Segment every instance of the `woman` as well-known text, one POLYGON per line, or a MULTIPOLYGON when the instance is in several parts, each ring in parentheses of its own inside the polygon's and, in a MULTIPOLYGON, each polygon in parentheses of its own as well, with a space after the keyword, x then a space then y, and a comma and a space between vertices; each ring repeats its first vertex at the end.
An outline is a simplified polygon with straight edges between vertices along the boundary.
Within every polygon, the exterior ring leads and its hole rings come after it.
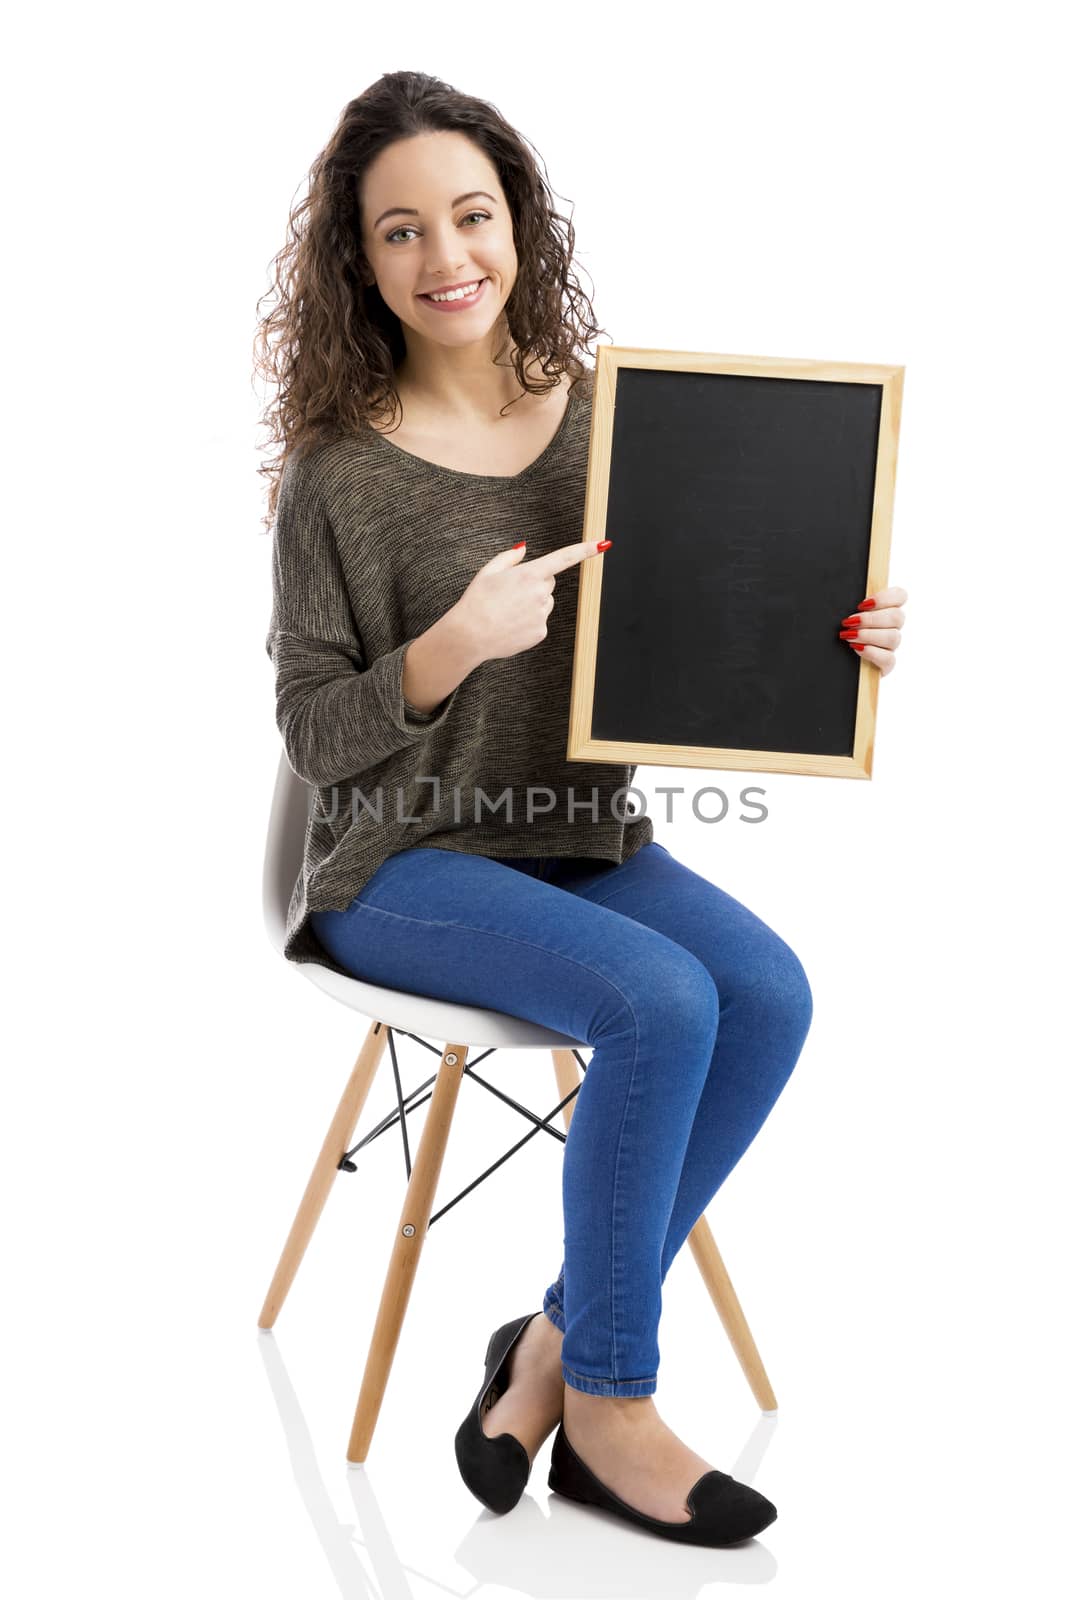
MULTIPOLYGON (((259 332, 280 397, 271 419, 284 447, 280 482, 274 482, 273 607, 267 647, 276 671, 277 720, 292 768, 317 790, 290 909, 285 954, 393 987, 525 1016, 594 1045, 568 1133, 563 1166, 565 1264, 537 1310, 503 1325, 490 1339, 484 1384, 455 1441, 463 1479, 487 1506, 506 1511, 522 1496, 536 1452, 555 1429, 549 1486, 685 1543, 728 1544, 760 1532, 777 1514, 767 1498, 716 1468, 668 1428, 654 1407, 662 1281, 674 1256, 767 1117, 797 1061, 811 1022, 811 993, 798 957, 758 916, 671 856, 645 815, 619 809, 635 768, 565 760, 578 564, 609 549, 581 539, 592 371, 574 353, 601 332, 570 273, 574 245, 526 144, 493 107, 421 73, 388 73, 348 106, 318 161, 279 268, 280 301, 259 332)), ((841 636, 886 673, 901 639, 903 589, 862 598, 841 636)))

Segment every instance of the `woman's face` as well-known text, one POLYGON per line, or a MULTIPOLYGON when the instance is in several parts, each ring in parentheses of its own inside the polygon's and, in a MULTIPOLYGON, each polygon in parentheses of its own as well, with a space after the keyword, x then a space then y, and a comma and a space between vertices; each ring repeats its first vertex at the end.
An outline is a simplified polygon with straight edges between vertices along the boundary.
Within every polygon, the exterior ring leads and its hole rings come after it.
POLYGON ((502 314, 519 270, 510 215, 495 168, 474 143, 458 132, 440 131, 398 140, 379 153, 364 174, 361 189, 362 244, 382 298, 404 324, 408 350, 422 340, 455 347, 489 339, 502 314), (455 299, 439 310, 425 298, 426 292, 474 283, 485 280, 470 301, 455 299))

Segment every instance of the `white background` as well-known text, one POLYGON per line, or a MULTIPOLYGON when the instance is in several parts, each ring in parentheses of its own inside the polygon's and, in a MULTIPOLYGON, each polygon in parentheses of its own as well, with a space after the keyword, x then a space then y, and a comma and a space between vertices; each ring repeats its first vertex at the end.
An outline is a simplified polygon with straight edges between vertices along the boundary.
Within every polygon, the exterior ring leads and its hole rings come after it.
MULTIPOLYGON (((1063 546, 1062 67, 1047 6, 736 5, 538 8, 257 4, 56 8, 12 26, 4 97, 7 299, 7 915, 5 1457, 13 1476, 3 1546, 19 1595, 406 1596, 662 1597, 768 1583, 784 1598, 1060 1594, 1062 1197, 1053 1180, 1063 1134, 1061 797, 1063 546), (396 68, 424 69, 492 102, 535 146, 578 235, 579 269, 615 344, 906 365, 890 578, 911 597, 897 670, 881 684, 873 782, 766 775, 768 823, 700 825, 682 801, 672 825, 654 785, 720 783, 735 801, 748 775, 639 767, 660 840, 778 929, 803 958, 816 997, 813 1026, 794 1077, 708 1215, 781 1401, 777 1423, 761 1419, 686 1249, 665 1285, 658 1409, 695 1450, 769 1494, 780 1518, 756 1543, 733 1552, 679 1548, 549 1494, 547 1443, 519 1509, 494 1519, 458 1480, 451 1440, 477 1389, 489 1331, 537 1305, 561 1258, 560 1144, 539 1138, 431 1230, 366 1468, 346 1468, 347 1436, 404 1186, 398 1134, 378 1140, 337 1184, 273 1335, 257 1333, 258 1308, 365 1026, 273 953, 260 920, 260 867, 279 742, 265 639, 271 597, 251 335, 291 206, 346 102, 396 68)), ((524 1130, 491 1096, 465 1084, 437 1197, 442 1204, 524 1130)), ((486 1067, 528 1105, 555 1103, 549 1057, 498 1054, 486 1067)), ((358 1134, 390 1109, 386 1057, 358 1134)), ((401 1040, 408 1087, 433 1058, 401 1040)))

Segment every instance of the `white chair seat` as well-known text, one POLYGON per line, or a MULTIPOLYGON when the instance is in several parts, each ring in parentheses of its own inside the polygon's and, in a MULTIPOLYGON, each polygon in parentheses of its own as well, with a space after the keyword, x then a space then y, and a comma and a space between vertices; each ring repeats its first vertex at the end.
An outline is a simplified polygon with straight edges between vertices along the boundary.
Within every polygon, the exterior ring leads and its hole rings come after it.
POLYGON ((475 1007, 367 983, 312 963, 299 963, 299 971, 314 984, 335 999, 370 1018, 402 1031, 423 1036, 445 1043, 457 1042, 480 1046, 527 1049, 585 1049, 585 1043, 534 1022, 494 1010, 475 1007))

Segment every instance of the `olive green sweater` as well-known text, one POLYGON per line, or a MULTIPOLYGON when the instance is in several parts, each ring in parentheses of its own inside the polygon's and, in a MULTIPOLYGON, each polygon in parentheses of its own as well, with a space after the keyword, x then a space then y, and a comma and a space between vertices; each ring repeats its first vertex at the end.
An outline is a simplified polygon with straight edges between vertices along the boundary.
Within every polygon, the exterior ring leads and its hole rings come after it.
POLYGON ((372 428, 285 463, 272 532, 272 610, 266 646, 275 674, 276 721, 292 771, 315 789, 300 872, 288 908, 285 956, 342 971, 318 942, 307 917, 312 910, 345 909, 389 855, 426 846, 493 857, 588 856, 620 863, 652 838, 652 823, 627 794, 635 766, 566 760, 579 563, 557 574, 546 638, 530 649, 480 663, 431 713, 415 712, 402 696, 405 648, 456 603, 478 570, 494 555, 526 538, 526 560, 582 540, 591 408, 590 369, 570 391, 561 427, 540 456, 516 476, 484 476, 445 468, 412 455, 372 428))

